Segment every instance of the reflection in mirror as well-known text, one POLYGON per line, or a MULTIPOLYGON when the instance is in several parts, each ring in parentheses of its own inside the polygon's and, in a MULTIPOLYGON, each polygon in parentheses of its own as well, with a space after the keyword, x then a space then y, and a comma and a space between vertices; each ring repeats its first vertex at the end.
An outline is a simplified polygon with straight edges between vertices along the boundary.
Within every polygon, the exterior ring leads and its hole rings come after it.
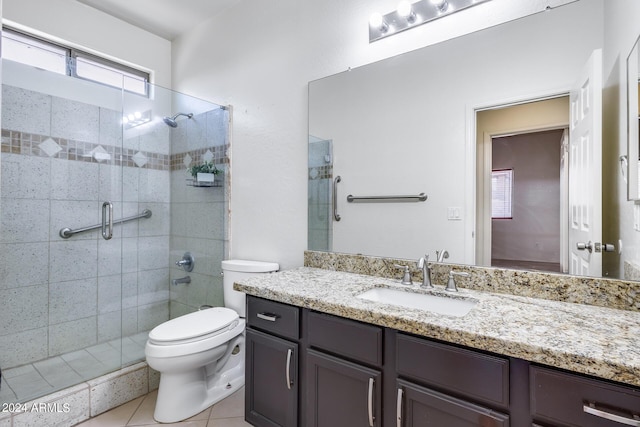
POLYGON ((628 175, 627 180, 629 200, 640 200, 640 175, 639 171, 640 153, 640 134, 639 130, 640 110, 639 94, 640 90, 640 65, 639 38, 634 45, 627 59, 627 77, 628 139, 628 153, 626 158, 622 157, 621 160, 623 170, 627 162, 628 175))
MULTIPOLYGON (((478 247, 488 242, 477 222, 477 193, 482 191, 477 162, 482 158, 476 138, 476 113, 501 106, 516 105, 542 99, 558 99, 567 95, 593 51, 603 47, 605 28, 602 1, 581 1, 464 36, 321 79, 309 83, 309 249, 413 259, 428 253, 434 261, 436 250, 447 250, 450 256, 447 262, 491 266, 491 245, 484 258, 478 247), (427 193, 426 203, 347 203, 347 194, 374 196, 427 193), (342 177, 335 193, 341 221, 333 221, 331 213, 331 182, 338 175, 342 177), (321 141, 330 141, 331 153, 325 166, 316 152, 321 150, 321 141)), ((545 206, 553 196, 555 211, 562 210, 568 195, 556 196, 566 190, 556 188, 553 192, 533 193, 533 202, 545 206)), ((555 241, 552 258, 550 270, 566 271, 568 249, 555 241)), ((617 253, 602 254, 608 265, 602 275, 622 277, 621 258, 617 253)), ((558 153, 564 146, 559 139, 569 122, 561 120, 556 126, 541 126, 540 131, 555 131, 556 162, 566 160, 558 153)), ((544 254, 549 244, 541 236, 532 238, 524 233, 517 243, 544 254)), ((619 229, 617 217, 608 210, 602 222, 604 229, 619 229)), ((545 238, 565 231, 567 220, 560 220, 561 224, 545 230, 545 238)), ((517 115, 508 129, 519 130, 517 115)), ((606 182, 620 178, 618 163, 615 176, 606 182)), ((501 156, 508 158, 508 148, 501 156)))

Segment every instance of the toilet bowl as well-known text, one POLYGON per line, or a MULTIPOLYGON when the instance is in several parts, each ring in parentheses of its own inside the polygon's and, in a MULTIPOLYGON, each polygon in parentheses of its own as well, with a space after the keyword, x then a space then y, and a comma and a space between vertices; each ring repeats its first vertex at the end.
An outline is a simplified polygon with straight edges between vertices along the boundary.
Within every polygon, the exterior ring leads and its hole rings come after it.
POLYGON ((233 282, 238 279, 276 271, 280 268, 277 263, 237 260, 222 261, 225 307, 214 307, 184 315, 163 323, 151 331, 145 347, 145 355, 149 366, 160 373, 160 381, 154 416, 156 421, 166 423, 180 421, 195 415, 241 388, 244 384, 245 354, 244 350, 245 308, 246 294, 233 290, 233 282))

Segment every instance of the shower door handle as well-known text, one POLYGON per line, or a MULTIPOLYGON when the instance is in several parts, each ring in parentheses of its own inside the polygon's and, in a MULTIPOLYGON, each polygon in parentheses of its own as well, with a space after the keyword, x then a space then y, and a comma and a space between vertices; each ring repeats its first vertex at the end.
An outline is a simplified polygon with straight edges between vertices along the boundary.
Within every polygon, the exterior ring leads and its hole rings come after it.
POLYGON ((102 206, 102 237, 106 240, 112 239, 113 234, 113 204, 109 201, 105 201, 102 206))

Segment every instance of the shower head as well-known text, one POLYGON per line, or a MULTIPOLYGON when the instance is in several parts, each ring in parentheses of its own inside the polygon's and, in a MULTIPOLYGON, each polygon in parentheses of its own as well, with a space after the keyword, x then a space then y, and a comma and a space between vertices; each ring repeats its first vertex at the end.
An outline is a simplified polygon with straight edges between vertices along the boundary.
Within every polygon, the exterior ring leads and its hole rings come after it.
POLYGON ((164 117, 163 120, 165 123, 171 127, 176 128, 178 125, 176 119, 177 117, 181 116, 185 116, 190 119, 193 117, 193 113, 180 113, 182 112, 178 113, 172 117, 164 117))

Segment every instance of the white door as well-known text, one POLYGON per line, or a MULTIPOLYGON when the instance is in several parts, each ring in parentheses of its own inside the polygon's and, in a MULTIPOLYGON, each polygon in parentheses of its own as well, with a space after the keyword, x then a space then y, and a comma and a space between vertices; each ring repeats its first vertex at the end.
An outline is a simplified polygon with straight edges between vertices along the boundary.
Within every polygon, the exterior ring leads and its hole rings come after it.
POLYGON ((569 273, 578 275, 601 276, 602 264, 601 240, 602 236, 602 187, 601 183, 602 123, 602 50, 595 50, 584 67, 570 94, 570 107, 569 192, 569 273))

